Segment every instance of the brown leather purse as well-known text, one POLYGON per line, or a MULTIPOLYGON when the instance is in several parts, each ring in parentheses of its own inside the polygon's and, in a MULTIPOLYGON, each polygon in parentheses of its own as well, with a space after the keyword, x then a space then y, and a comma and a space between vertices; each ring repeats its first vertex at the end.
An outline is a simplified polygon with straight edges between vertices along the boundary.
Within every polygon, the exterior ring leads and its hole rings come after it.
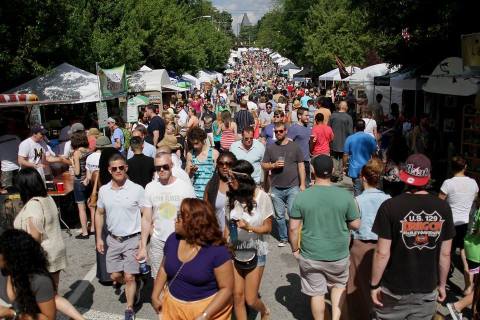
POLYGON ((88 207, 92 207, 92 208, 97 206, 98 194, 98 188, 99 176, 99 172, 98 170, 94 172, 93 171, 92 175, 94 183, 93 184, 92 192, 87 202, 88 207))

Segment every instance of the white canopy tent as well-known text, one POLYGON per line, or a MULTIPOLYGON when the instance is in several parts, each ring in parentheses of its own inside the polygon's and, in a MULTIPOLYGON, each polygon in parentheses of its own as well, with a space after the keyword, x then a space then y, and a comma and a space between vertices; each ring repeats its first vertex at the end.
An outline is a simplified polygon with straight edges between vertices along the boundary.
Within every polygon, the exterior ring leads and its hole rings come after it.
POLYGON ((202 70, 198 72, 197 77, 200 81, 201 82, 209 82, 214 80, 218 80, 219 82, 223 83, 223 76, 222 74, 215 71, 210 71, 202 70))
POLYGON ((200 79, 197 78, 191 75, 191 74, 186 73, 182 75, 182 79, 183 79, 191 83, 192 83, 193 87, 200 88, 201 83, 200 79))
POLYGON ((369 103, 374 103, 376 94, 381 93, 383 96, 382 105, 384 113, 390 112, 390 105, 393 103, 402 104, 402 89, 394 88, 387 86, 374 86, 374 77, 383 76, 396 71, 400 68, 397 65, 391 68, 385 62, 367 67, 358 71, 354 74, 342 80, 344 81, 348 81, 350 86, 357 92, 363 91, 367 96, 369 103), (388 105, 386 105, 386 101, 388 101, 388 105))
MULTIPOLYGON (((337 68, 330 71, 319 76, 319 80, 322 81, 342 81, 340 73, 339 68, 337 68)), ((346 66, 346 71, 351 75, 352 75, 361 70, 361 68, 354 66, 348 66, 347 68, 346 66)))
POLYGON ((480 89, 480 80, 477 75, 476 77, 469 75, 470 70, 464 68, 462 59, 458 57, 451 57, 443 60, 434 70, 426 83, 423 87, 423 90, 427 92, 447 95, 466 96, 474 95, 478 93, 480 89))
POLYGON ((100 101, 98 77, 94 74, 88 72, 71 65, 67 63, 63 63, 48 72, 44 75, 38 77, 8 91, 8 93, 32 93, 37 95, 39 100, 44 101, 52 100, 63 101, 72 101, 68 104, 74 104, 100 101))
POLYGON ((156 69, 154 70, 137 71, 132 73, 127 76, 129 89, 129 92, 134 93, 157 91, 158 92, 182 92, 187 90, 179 87, 172 85, 169 75, 165 69, 156 69))

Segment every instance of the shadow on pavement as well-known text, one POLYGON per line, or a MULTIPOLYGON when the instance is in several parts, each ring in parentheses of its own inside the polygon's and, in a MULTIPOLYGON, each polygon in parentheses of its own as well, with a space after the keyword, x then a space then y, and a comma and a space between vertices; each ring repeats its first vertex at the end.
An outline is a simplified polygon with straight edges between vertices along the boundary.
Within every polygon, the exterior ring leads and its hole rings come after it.
POLYGON ((90 308, 93 304, 93 298, 95 290, 94 286, 89 282, 85 280, 78 280, 71 284, 69 288, 70 290, 64 294, 64 296, 67 300, 72 295, 73 295, 76 289, 81 286, 85 286, 86 284, 86 287, 81 296, 80 296, 78 301, 73 301, 75 307, 78 308, 79 306, 83 309, 85 309, 89 310, 90 308))
POLYGON ((301 320, 313 319, 310 311, 309 298, 301 292, 301 286, 300 279, 299 275, 292 273, 286 274, 286 278, 290 285, 278 287, 275 292, 275 298, 277 302, 278 302, 287 308, 295 319, 303 319, 301 320))

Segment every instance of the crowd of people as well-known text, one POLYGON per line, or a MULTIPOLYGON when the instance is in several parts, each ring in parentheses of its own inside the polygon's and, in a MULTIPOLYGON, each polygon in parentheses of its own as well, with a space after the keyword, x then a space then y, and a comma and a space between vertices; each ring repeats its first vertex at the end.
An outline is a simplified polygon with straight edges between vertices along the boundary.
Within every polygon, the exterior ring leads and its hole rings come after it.
POLYGON ((438 302, 444 302, 453 252, 458 248, 465 278, 464 298, 447 306, 453 319, 461 319, 461 311, 474 303, 475 279, 480 263, 478 251, 478 215, 473 215, 478 189, 476 181, 465 176, 466 162, 460 155, 451 160, 453 177, 444 182, 437 196, 431 190, 431 163, 429 159, 428 119, 425 115, 414 129, 394 105, 385 113, 380 94, 372 104, 366 97, 338 100, 316 88, 295 84, 278 75, 274 63, 261 51, 245 52, 225 82, 196 90, 190 99, 174 95, 166 106, 148 105, 140 114, 138 122, 129 127, 117 116, 108 117, 108 137, 95 128, 86 129, 82 123, 73 123, 64 129, 63 150, 53 150, 44 142, 46 131, 40 124, 31 127, 31 136, 24 141, 7 135, 0 137, 10 144, 2 160, 2 186, 9 191, 17 187, 25 206, 15 219, 14 230, 5 231, 0 237, 0 299, 12 302, 12 308, 0 307, 0 316, 12 318, 18 313, 52 319, 57 310, 74 319, 84 319, 67 300, 56 294, 60 271, 66 267, 66 250, 61 235, 55 202, 47 194, 45 183, 52 171, 69 168, 74 178, 73 194, 78 210, 81 229, 76 238, 80 240, 95 236, 98 280, 125 291, 125 320, 135 319, 135 306, 141 301, 144 282, 153 279, 152 306, 163 319, 230 319, 232 312, 238 320, 245 320, 251 312, 258 312, 263 320, 271 318, 271 311, 259 295, 261 280, 268 261, 268 235, 274 234, 279 248, 290 248, 299 265, 302 292, 309 297, 314 319, 323 319, 326 312, 325 295, 330 293, 332 319, 432 319, 438 302), (353 194, 347 187, 351 178, 353 194))

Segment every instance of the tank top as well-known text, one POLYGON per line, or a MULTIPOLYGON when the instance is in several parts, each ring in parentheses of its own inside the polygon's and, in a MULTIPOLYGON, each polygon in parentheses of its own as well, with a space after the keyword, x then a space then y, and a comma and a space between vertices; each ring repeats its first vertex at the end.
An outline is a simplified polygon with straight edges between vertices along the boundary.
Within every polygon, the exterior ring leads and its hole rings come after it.
POLYGON ((79 157, 80 170, 80 174, 74 176, 78 179, 83 180, 86 178, 86 161, 87 157, 93 152, 87 151, 85 152, 81 152, 80 159, 79 157))
POLYGON ((196 155, 192 153, 192 163, 199 168, 194 174, 193 179, 193 185, 196 196, 200 199, 203 199, 204 191, 207 184, 212 177, 215 169, 213 158, 213 149, 209 148, 208 154, 206 159, 202 162, 200 162, 196 155))
POLYGON ((235 142, 236 139, 234 131, 230 128, 225 128, 225 130, 223 130, 220 142, 221 148, 224 150, 229 150, 230 147, 233 142, 235 142))

